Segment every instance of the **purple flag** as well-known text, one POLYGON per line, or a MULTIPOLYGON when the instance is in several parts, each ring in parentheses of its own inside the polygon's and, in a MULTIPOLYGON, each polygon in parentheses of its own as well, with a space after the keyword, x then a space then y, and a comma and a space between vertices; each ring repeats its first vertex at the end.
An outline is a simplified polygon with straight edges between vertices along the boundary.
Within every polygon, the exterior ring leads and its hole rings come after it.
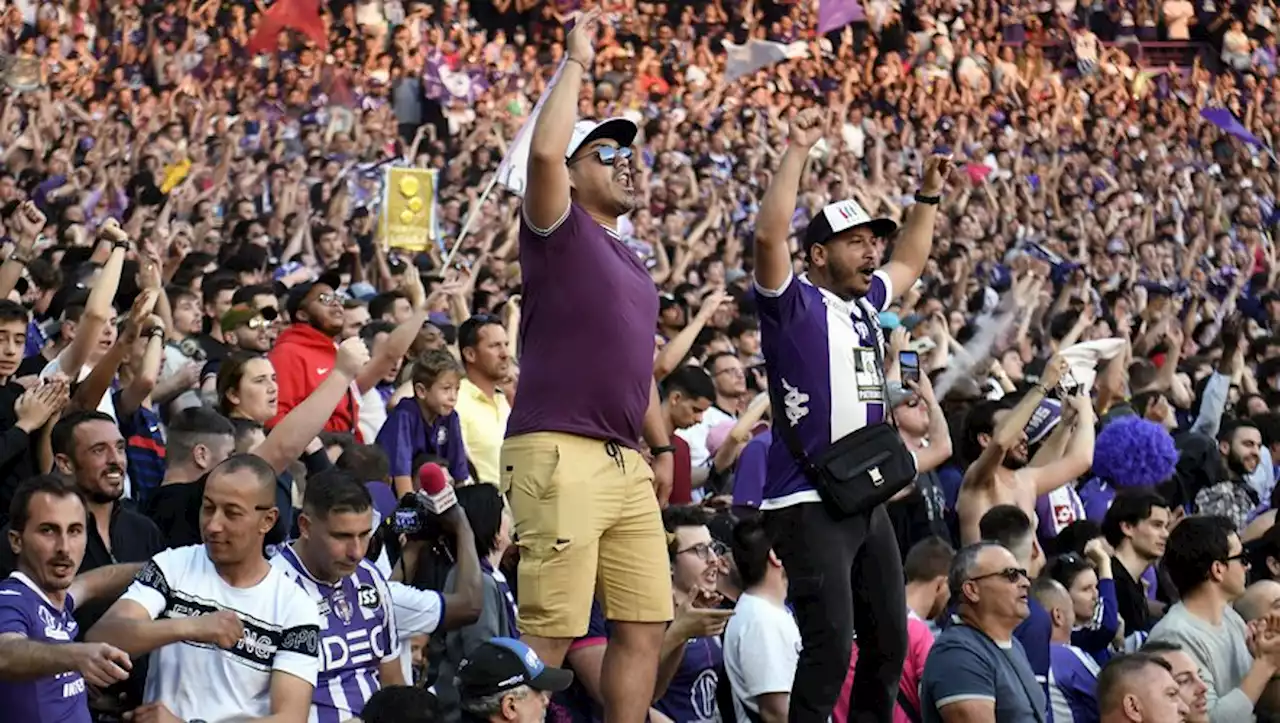
POLYGON ((853 22, 865 21, 866 17, 861 3, 857 0, 820 0, 818 28, 819 33, 824 35, 841 28, 853 22))
POLYGON ((430 100, 455 99, 470 103, 476 102, 481 94, 490 87, 483 67, 469 66, 457 71, 453 70, 443 55, 439 53, 434 53, 427 58, 423 72, 424 95, 430 100))
POLYGON ((1201 109, 1201 114, 1203 118, 1221 129, 1225 132, 1247 143, 1262 148, 1266 148, 1265 143, 1245 128, 1229 109, 1218 107, 1201 109))

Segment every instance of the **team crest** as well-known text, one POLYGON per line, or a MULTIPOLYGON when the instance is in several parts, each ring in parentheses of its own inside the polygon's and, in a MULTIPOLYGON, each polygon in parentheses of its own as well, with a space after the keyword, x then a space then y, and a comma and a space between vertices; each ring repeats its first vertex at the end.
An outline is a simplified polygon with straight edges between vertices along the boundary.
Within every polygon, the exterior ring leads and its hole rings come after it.
POLYGON ((345 599, 345 596, 341 590, 336 590, 331 599, 333 612, 339 617, 344 624, 349 624, 353 616, 353 610, 350 602, 345 599))
POLYGON ((448 437, 447 428, 442 427, 437 430, 436 437, 436 442, 437 448, 442 447, 447 441, 448 437))

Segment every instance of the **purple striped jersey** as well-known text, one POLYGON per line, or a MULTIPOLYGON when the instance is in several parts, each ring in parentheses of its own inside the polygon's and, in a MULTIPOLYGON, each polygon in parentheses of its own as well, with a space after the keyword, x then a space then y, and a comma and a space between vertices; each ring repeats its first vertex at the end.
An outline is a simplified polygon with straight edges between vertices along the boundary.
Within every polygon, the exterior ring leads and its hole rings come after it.
MULTIPOLYGON (((32 680, 0 680, 0 719, 30 723, 88 723, 90 719, 85 682, 79 672, 69 671, 32 680)), ((14 572, 0 583, 0 634, 16 634, 32 642, 52 645, 72 643, 79 631, 74 615, 74 600, 67 594, 62 610, 55 607, 44 593, 22 572, 14 572)))
POLYGON ((385 578, 370 561, 362 560, 353 574, 332 585, 317 579, 307 569, 291 546, 285 546, 271 561, 274 566, 284 572, 317 604, 320 621, 320 670, 315 687, 309 723, 339 723, 359 715, 368 699, 381 688, 379 668, 382 663, 399 664, 400 639, 395 628, 393 604, 385 578))
MULTIPOLYGON (((867 294, 859 300, 847 301, 811 283, 806 276, 790 276, 777 291, 755 286, 763 347, 775 425, 789 425, 795 429, 807 455, 816 455, 831 443, 859 429, 884 420, 883 370, 877 360, 876 346, 883 352, 883 336, 876 313, 885 310, 893 297, 892 282, 883 270, 875 271, 867 294)), ((766 482, 761 510, 777 509, 805 502, 818 502, 820 498, 794 460, 780 434, 775 434, 768 453, 766 482)))

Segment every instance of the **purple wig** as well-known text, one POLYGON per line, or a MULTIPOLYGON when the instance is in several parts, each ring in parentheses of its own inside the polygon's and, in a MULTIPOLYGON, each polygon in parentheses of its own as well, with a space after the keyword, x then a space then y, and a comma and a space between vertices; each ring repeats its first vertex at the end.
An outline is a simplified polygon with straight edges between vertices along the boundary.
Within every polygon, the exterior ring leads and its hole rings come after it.
POLYGON ((1118 487, 1151 486, 1167 482, 1174 474, 1178 456, 1173 439, 1162 425, 1135 416, 1124 416, 1107 424, 1096 438, 1093 465, 1094 474, 1118 487))

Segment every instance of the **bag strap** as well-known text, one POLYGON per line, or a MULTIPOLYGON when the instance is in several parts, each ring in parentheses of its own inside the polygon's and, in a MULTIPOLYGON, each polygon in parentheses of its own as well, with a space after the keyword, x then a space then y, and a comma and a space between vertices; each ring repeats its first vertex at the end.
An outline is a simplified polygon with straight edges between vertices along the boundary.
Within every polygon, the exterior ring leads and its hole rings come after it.
POLYGON ((900 686, 897 690, 897 704, 911 723, 922 723, 922 718, 919 712, 906 696, 900 686))
POLYGON ((882 405, 885 422, 897 429, 896 419, 890 401, 889 391, 887 383, 887 368, 882 349, 887 342, 878 319, 878 313, 864 297, 858 297, 857 301, 866 321, 872 329, 874 337, 872 345, 881 379, 882 405))

